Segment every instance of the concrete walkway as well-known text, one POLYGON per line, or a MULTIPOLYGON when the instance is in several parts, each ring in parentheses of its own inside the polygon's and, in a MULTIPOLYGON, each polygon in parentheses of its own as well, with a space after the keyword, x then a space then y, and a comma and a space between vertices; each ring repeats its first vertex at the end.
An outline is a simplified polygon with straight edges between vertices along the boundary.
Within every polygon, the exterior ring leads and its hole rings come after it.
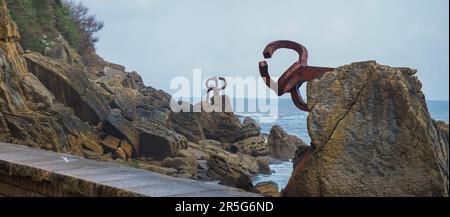
POLYGON ((171 177, 114 163, 89 160, 80 157, 60 154, 53 152, 17 145, 0 143, 0 194, 12 196, 17 196, 13 194, 32 196, 133 196, 158 197, 253 197, 258 195, 210 182, 203 182, 171 177))

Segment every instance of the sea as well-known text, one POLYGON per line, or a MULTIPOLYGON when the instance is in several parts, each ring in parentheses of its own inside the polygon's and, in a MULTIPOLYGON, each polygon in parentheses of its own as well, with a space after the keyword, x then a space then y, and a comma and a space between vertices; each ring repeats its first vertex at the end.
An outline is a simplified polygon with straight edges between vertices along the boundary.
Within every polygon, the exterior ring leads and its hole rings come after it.
MULTIPOLYGON (((245 117, 251 117, 260 123, 262 129, 262 133, 269 134, 272 127, 275 124, 280 126, 289 134, 297 136, 302 139, 305 143, 309 144, 311 140, 307 131, 307 119, 308 113, 300 110, 296 108, 290 99, 279 98, 278 101, 278 115, 272 114, 274 113, 253 111, 254 109, 249 110, 250 106, 246 106, 249 104, 249 100, 234 101, 234 106, 244 103, 247 105, 243 106, 241 105, 240 109, 244 107, 243 112, 235 111, 236 114, 242 119, 245 117)), ((292 162, 282 162, 284 163, 270 165, 273 172, 272 175, 259 175, 253 180, 255 184, 267 181, 272 181, 278 184, 281 191, 286 186, 293 171, 293 166, 292 162)), ((426 101, 431 115, 433 119, 449 122, 449 101, 426 101)))

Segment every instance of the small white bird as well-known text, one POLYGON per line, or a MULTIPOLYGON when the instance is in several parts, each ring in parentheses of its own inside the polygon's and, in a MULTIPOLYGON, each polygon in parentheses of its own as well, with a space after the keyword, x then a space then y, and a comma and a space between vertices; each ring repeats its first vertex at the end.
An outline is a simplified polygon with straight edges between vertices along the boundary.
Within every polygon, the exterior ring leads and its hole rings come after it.
POLYGON ((66 163, 70 162, 69 161, 66 157, 62 156, 61 157, 65 162, 66 163))

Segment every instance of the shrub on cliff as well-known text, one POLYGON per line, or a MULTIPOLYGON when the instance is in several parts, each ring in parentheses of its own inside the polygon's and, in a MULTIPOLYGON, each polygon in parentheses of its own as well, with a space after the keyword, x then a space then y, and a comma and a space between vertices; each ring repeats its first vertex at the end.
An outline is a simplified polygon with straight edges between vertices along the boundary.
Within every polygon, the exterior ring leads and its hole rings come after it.
POLYGON ((98 39, 94 34, 103 28, 103 23, 96 20, 95 16, 89 15, 87 8, 80 3, 76 4, 69 0, 6 0, 12 17, 18 25, 22 38, 20 42, 24 48, 38 52, 48 56, 54 56, 54 49, 57 39, 60 35, 74 48, 81 54, 88 50, 92 50, 98 39))

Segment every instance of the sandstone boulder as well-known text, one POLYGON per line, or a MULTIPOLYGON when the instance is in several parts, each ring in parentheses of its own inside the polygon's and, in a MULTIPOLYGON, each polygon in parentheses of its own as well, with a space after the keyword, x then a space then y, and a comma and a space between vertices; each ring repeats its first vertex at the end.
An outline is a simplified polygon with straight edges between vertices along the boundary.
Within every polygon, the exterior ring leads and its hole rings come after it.
POLYGON ((226 148, 228 152, 235 153, 242 153, 255 157, 261 156, 265 156, 269 154, 269 148, 267 142, 266 142, 264 137, 260 136, 257 136, 253 137, 247 138, 241 141, 234 143, 230 145, 226 148))
POLYGON ((200 124, 199 114, 198 113, 188 112, 182 112, 178 113, 172 112, 170 114, 170 124, 171 128, 175 130, 178 133, 186 137, 190 142, 197 143, 201 140, 204 140, 205 138, 202 127, 200 124))
POLYGON ((264 161, 259 161, 256 159, 247 155, 239 153, 240 154, 234 154, 211 147, 212 151, 209 152, 210 156, 207 162, 208 169, 207 176, 215 180, 220 180, 220 183, 229 186, 240 188, 246 190, 251 190, 253 187, 252 178, 257 175, 261 173, 268 164, 260 168, 260 164, 264 164, 264 161))
POLYGON ((187 140, 185 137, 166 127, 150 120, 143 120, 134 123, 134 125, 138 131, 140 136, 139 137, 140 144, 139 147, 139 155, 142 156, 152 158, 156 160, 162 160, 168 157, 173 157, 180 150, 187 148, 187 140))
POLYGON ((133 125, 133 123, 129 121, 122 117, 121 110, 117 109, 112 109, 111 112, 106 119, 104 124, 103 129, 105 132, 118 138, 126 140, 132 144, 136 152, 139 152, 140 144, 140 140, 138 131, 137 131, 133 125))
POLYGON ((374 62, 360 62, 341 67, 308 83, 308 102, 311 112, 308 118, 308 131, 312 140, 312 148, 301 157, 284 192, 284 196, 448 196, 448 124, 437 123, 431 119, 424 96, 421 90, 421 83, 414 75, 417 71, 406 68, 396 68, 380 65, 374 62))
POLYGON ((252 137, 259 137, 261 134, 261 128, 259 124, 253 119, 249 117, 246 117, 243 122, 242 127, 236 134, 234 140, 233 138, 233 142, 237 142, 252 137))
MULTIPOLYGON (((199 119, 201 127, 202 127, 205 138, 219 141, 223 143, 230 143, 234 142, 236 134, 238 133, 242 126, 239 120, 234 113, 230 112, 200 112, 199 115, 199 119)), ((228 97, 224 97, 226 101, 229 101, 228 97)), ((228 102, 224 104, 230 104, 228 102)))
POLYGON ((295 153, 299 147, 308 147, 301 139, 295 136, 290 135, 283 130, 280 126, 276 125, 272 127, 268 140, 269 152, 272 157, 282 160, 286 161, 294 159, 295 153))
POLYGON ((270 181, 271 182, 262 182, 255 185, 254 189, 256 192, 261 194, 267 197, 280 197, 281 195, 278 189, 279 189, 278 184, 270 181))
POLYGON ((86 72, 60 61, 53 60, 38 53, 27 53, 23 55, 27 61, 30 70, 53 94, 58 102, 62 103, 67 106, 73 108, 79 118, 83 120, 94 124, 103 121, 108 115, 110 108, 106 99, 101 95, 96 93, 94 85, 87 78, 86 72))
POLYGON ((198 171, 197 161, 196 156, 192 153, 186 150, 181 150, 179 151, 178 151, 175 157, 171 157, 167 158, 162 162, 162 166, 175 169, 179 172, 178 173, 185 177, 190 178, 192 178, 198 171))

